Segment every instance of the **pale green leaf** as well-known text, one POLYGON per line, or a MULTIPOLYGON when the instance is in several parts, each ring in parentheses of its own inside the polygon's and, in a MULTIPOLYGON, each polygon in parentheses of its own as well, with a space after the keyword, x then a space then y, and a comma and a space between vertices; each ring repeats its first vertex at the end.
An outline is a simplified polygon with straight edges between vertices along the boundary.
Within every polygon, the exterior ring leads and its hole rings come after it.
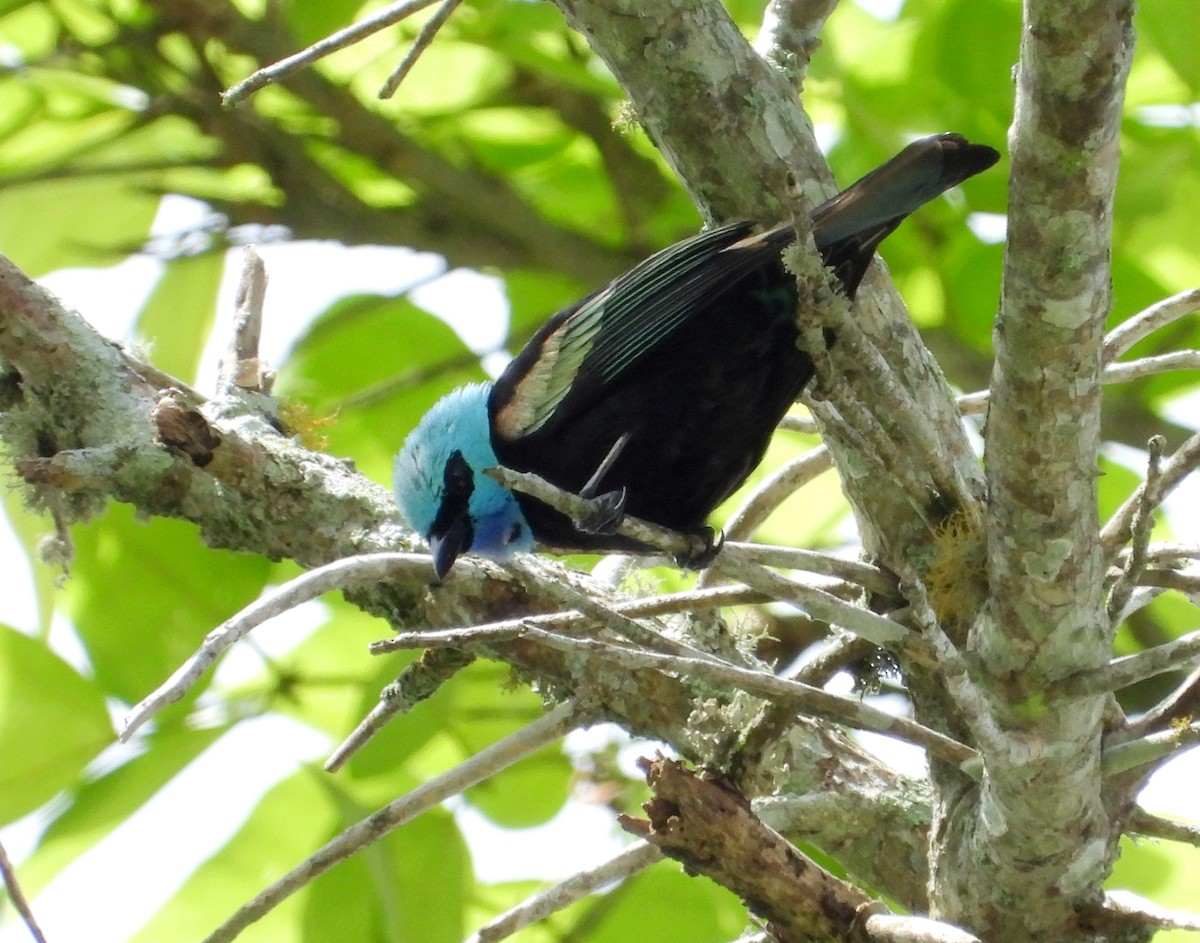
POLYGON ((113 731, 99 686, 83 677, 39 641, 0 624, 0 757, 0 823, 10 822, 36 809, 79 777, 85 766, 113 740, 113 731))

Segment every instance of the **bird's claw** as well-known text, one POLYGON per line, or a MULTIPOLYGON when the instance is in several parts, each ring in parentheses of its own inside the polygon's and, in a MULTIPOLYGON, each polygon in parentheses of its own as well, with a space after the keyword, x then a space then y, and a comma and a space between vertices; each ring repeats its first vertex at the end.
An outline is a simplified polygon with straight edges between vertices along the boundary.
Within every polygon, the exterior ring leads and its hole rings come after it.
POLYGON ((675 562, 680 568, 690 570, 700 570, 709 566, 714 560, 722 548, 725 541, 724 531, 715 531, 711 528, 705 527, 699 532, 693 535, 693 547, 688 553, 676 555, 675 562))
POLYGON ((581 517, 577 522, 577 526, 582 532, 599 535, 613 535, 625 517, 626 490, 623 488, 587 497, 590 507, 589 513, 581 517))

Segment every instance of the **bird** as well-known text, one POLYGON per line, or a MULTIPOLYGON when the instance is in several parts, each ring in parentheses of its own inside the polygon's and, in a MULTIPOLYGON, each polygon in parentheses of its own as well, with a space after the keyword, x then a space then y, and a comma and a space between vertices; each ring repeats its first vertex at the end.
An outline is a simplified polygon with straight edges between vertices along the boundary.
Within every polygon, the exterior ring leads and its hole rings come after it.
MULTIPOLYGON (((667 247, 546 321, 493 383, 473 383, 447 394, 426 413, 404 442, 394 462, 394 496, 407 523, 429 543, 437 579, 442 581, 460 555, 467 552, 502 561, 540 546, 565 551, 644 551, 650 549, 601 525, 584 526, 529 495, 509 490, 482 472, 493 465, 536 474, 565 491, 616 498, 609 508, 699 538, 714 547, 707 517, 759 465, 775 427, 814 375, 814 360, 803 346, 797 285, 780 256, 798 237, 790 222, 763 228, 752 221, 735 221, 706 230, 667 247)), ((815 245, 844 293, 852 300, 880 242, 917 208, 997 162, 1000 153, 952 132, 922 138, 811 212, 815 245)))

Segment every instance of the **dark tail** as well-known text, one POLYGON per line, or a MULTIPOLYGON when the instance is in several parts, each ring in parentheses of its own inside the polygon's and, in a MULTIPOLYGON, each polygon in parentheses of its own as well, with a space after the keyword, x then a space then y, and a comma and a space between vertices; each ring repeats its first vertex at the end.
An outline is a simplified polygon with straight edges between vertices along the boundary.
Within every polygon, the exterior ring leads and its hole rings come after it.
POLYGON ((826 263, 838 273, 848 295, 853 295, 879 243, 896 228, 907 215, 945 191, 995 164, 1000 154, 989 146, 972 144, 959 134, 945 133, 916 140, 893 158, 814 210, 813 219, 815 242, 826 263))

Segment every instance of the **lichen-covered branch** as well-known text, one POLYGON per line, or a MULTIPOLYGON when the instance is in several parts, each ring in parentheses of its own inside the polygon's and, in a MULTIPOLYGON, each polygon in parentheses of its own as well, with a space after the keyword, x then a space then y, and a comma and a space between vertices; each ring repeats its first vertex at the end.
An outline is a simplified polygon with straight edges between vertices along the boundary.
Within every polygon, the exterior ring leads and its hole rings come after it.
MULTIPOLYGON (((414 549, 414 538, 399 522, 390 495, 339 460, 308 450, 254 417, 221 418, 221 407, 128 355, 0 256, 0 438, 35 502, 50 496, 74 520, 100 512, 109 497, 134 505, 140 512, 194 521, 208 544, 316 566, 356 554, 414 549)), ((559 651, 518 639, 490 646, 489 652, 547 691, 578 692, 586 715, 614 720, 632 732, 668 742, 689 757, 711 761, 726 757, 754 704, 732 694, 714 700, 711 687, 700 693, 686 681, 654 669, 601 670, 559 651)), ((431 573, 414 566, 398 567, 386 581, 348 591, 346 597, 401 631, 417 626, 471 625, 559 609, 556 592, 569 584, 586 592, 593 605, 616 611, 630 600, 580 575, 532 557, 510 572, 486 564, 457 568, 443 588, 430 592, 431 573)), ((857 751, 836 731, 813 724, 800 726, 789 741, 792 783, 853 794, 864 780, 888 782, 891 791, 915 788, 903 777, 857 751)), ((896 885, 874 869, 865 844, 859 852, 865 876, 879 886, 896 885)), ((906 856, 920 854, 923 837, 917 833, 894 837, 906 856)), ((901 881, 895 892, 900 900, 920 900, 921 884, 901 881)), ((861 841, 871 843, 873 830, 865 827, 861 841)), ((870 803, 862 804, 862 817, 870 821, 870 803)))
POLYGON ((994 336, 996 350, 986 448, 990 500, 987 534, 989 592, 986 613, 970 635, 981 673, 996 695, 995 714, 1006 735, 1005 749, 986 751, 987 771, 978 800, 943 809, 935 849, 935 907, 998 939, 1059 938, 1073 922, 1079 906, 1093 899, 1116 851, 1098 776, 1104 698, 1098 695, 1047 709, 1042 694, 1071 672, 1100 665, 1111 656, 1111 639, 1102 599, 1104 564, 1100 553, 1096 487, 1104 323, 1110 308, 1110 242, 1121 105, 1132 51, 1132 4, 1123 0, 1026 0, 1012 149, 1011 199, 1002 301, 994 336))
POLYGON ((724 776, 691 772, 678 762, 661 757, 640 763, 655 796, 643 806, 647 820, 621 816, 622 826, 683 863, 688 872, 704 875, 739 894, 753 913, 766 922, 772 938, 782 943, 845 943, 852 940, 883 941, 910 940, 979 943, 973 935, 920 917, 897 917, 852 884, 839 879, 816 863, 759 818, 749 801, 724 776))

